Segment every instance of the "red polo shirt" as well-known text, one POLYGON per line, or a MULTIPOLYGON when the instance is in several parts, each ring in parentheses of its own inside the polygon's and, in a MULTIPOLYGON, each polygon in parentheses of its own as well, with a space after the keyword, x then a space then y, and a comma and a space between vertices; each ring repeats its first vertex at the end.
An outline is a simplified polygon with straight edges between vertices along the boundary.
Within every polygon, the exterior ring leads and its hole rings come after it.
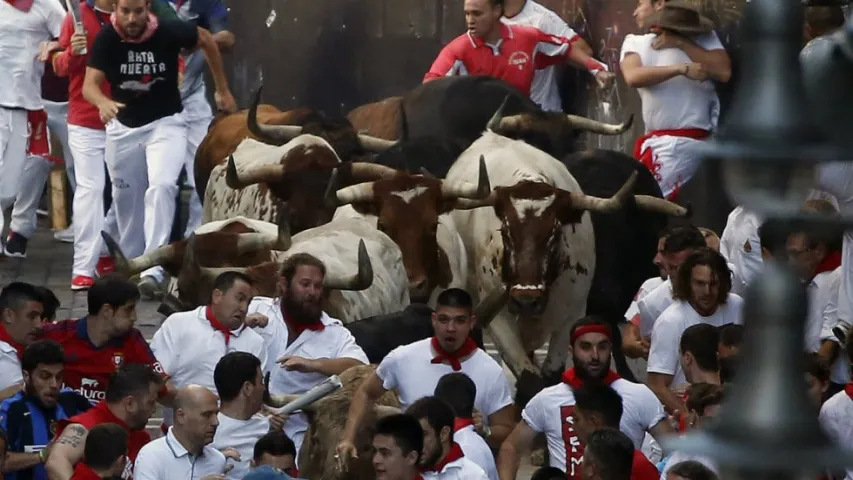
POLYGON ((501 23, 502 37, 495 45, 487 44, 479 37, 474 36, 467 32, 459 36, 444 47, 425 76, 424 81, 455 75, 480 75, 498 78, 510 84, 526 95, 530 95, 535 70, 542 69, 565 60, 571 49, 571 44, 581 37, 567 38, 549 35, 534 27, 508 25, 501 23))

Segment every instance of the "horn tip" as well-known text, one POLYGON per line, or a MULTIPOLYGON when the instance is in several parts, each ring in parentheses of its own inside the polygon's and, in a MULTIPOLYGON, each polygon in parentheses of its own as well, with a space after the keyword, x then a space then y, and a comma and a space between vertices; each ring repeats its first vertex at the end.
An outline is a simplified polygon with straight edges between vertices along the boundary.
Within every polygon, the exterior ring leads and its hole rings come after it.
POLYGON ((339 174, 338 168, 334 168, 330 176, 326 190, 324 194, 324 200, 328 208, 335 208, 338 206, 337 189, 339 174))
POLYGON ((371 285, 373 280, 373 273, 372 264, 364 240, 360 238, 358 249, 358 271, 359 283, 363 284, 365 289, 371 285))
POLYGON ((626 130, 632 126, 634 119, 634 115, 635 114, 631 113, 626 120, 623 125, 626 130))
POLYGON ((226 185, 233 189, 237 189, 242 187, 239 180, 239 176, 237 171, 236 164, 233 154, 229 155, 229 156, 226 168, 226 185))

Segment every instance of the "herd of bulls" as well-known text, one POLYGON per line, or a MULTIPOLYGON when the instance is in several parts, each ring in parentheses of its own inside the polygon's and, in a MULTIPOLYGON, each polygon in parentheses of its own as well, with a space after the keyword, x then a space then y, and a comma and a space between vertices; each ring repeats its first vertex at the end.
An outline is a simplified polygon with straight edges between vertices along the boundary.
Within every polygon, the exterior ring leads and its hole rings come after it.
MULTIPOLYGON (((258 295, 276 296, 276 267, 293 253, 308 252, 327 264, 325 312, 347 324, 373 362, 396 346, 431 336, 428 305, 443 287, 464 287, 479 300, 478 317, 517 381, 520 398, 528 398, 549 379, 558 378, 566 363, 569 327, 586 314, 598 314, 615 322, 624 314, 641 282, 657 274, 652 262, 659 235, 671 216, 687 216, 687 209, 664 200, 652 174, 628 155, 610 150, 574 151, 579 132, 613 135, 624 133, 632 120, 616 126, 577 116, 546 112, 504 82, 489 77, 450 77, 418 86, 407 94, 356 108, 343 120, 333 120, 307 108, 284 112, 260 103, 260 90, 251 109, 216 119, 196 154, 195 177, 204 206, 204 222, 192 236, 131 260, 124 258, 113 239, 105 238, 121 272, 130 275, 159 264, 174 278, 167 301, 171 310, 187 310, 207 302, 215 276, 224 269, 242 269, 254 278, 258 295), (533 363, 533 351, 550 341, 547 357, 541 368, 533 363), (379 320, 391 330, 377 336, 375 326, 379 320)), ((616 354, 620 374, 632 378, 622 355, 616 354)))

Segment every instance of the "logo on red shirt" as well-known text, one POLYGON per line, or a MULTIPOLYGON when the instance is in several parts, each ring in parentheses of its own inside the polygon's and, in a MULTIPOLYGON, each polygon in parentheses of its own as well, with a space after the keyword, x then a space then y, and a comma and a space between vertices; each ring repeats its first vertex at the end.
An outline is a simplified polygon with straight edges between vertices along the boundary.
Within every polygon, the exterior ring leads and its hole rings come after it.
POLYGON ((562 427, 562 438, 564 443, 566 460, 565 468, 567 473, 567 477, 573 479, 580 478, 580 466, 582 462, 583 454, 583 448, 576 433, 573 428, 573 417, 574 405, 560 407, 560 415, 562 427))
POLYGON ((508 64, 513 67, 517 68, 519 70, 523 70, 530 59, 529 55, 523 51, 514 51, 510 56, 508 60, 508 64))
POLYGON ((83 396, 91 402, 93 403, 105 399, 105 390, 101 389, 98 381, 90 378, 82 378, 80 388, 73 390, 83 396))
POLYGON ((113 355, 113 364, 114 364, 116 368, 118 368, 122 365, 124 356, 122 352, 115 352, 113 355))

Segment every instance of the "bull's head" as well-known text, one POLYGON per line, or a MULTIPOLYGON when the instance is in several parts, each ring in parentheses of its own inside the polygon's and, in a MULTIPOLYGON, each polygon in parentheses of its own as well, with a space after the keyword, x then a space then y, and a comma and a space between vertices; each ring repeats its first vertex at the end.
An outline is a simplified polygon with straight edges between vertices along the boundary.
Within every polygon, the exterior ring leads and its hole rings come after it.
POLYGON ((604 135, 620 135, 631 127, 634 115, 630 115, 626 121, 620 124, 610 124, 575 115, 552 112, 538 111, 521 113, 513 115, 504 115, 511 97, 507 96, 487 125, 487 129, 504 136, 515 139, 521 140, 546 152, 557 158, 561 158, 571 151, 571 145, 579 132, 584 131, 604 135))
POLYGON ((609 212, 619 209, 630 194, 636 177, 635 172, 613 197, 606 199, 565 191, 543 182, 523 181, 509 187, 498 187, 484 200, 470 202, 472 207, 491 205, 497 217, 501 222, 500 232, 503 244, 502 279, 509 290, 509 312, 525 315, 539 315, 544 311, 548 298, 548 288, 566 268, 579 268, 568 264, 569 259, 560 258, 563 226, 580 222, 585 211, 609 212))
POLYGON ((348 153, 353 153, 357 149, 348 144, 355 143, 366 151, 380 152, 390 148, 395 142, 356 132, 349 122, 344 122, 340 124, 336 124, 326 121, 308 122, 304 125, 265 125, 257 122, 257 108, 260 102, 262 85, 256 93, 248 114, 247 121, 250 132, 260 139, 268 143, 281 145, 303 134, 313 134, 324 138, 331 143, 342 157, 348 158, 348 153), (356 142, 347 142, 349 135, 357 138, 356 142), (338 148, 346 144, 347 148, 338 148))
MULTIPOLYGON (((351 204, 358 212, 377 216, 377 229, 388 235, 400 247, 409 282, 410 297, 413 302, 427 303, 432 291, 438 286, 447 287, 453 279, 447 254, 439 247, 438 240, 439 216, 461 206, 460 199, 482 199, 488 196, 491 190, 484 160, 481 156, 478 184, 464 182, 453 184, 426 175, 414 175, 385 167, 387 173, 382 180, 351 186, 334 192, 331 187, 327 193, 327 200, 337 206, 351 204)), ((354 174, 360 166, 353 165, 354 174)))

